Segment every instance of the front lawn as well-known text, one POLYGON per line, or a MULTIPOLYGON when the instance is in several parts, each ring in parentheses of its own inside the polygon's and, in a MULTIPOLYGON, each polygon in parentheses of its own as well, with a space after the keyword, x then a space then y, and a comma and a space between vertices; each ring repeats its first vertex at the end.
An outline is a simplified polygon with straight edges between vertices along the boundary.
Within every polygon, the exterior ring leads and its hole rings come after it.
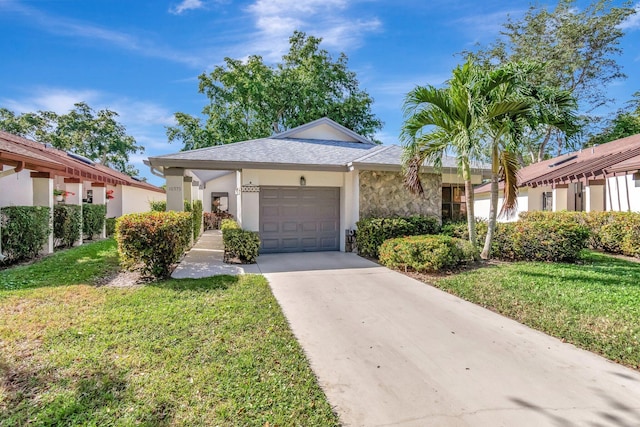
POLYGON ((431 278, 427 281, 442 289, 503 314, 529 326, 572 343, 580 347, 600 354, 610 359, 636 368, 640 367, 640 264, 598 253, 585 251, 580 262, 576 264, 533 262, 501 263, 443 278, 431 278))
POLYGON ((219 277, 195 280, 173 280, 127 288, 96 287, 90 284, 113 269, 114 241, 108 240, 65 252, 65 256, 44 269, 42 263, 0 271, 0 319, 0 426, 27 425, 272 425, 338 425, 337 421, 263 276, 219 277))

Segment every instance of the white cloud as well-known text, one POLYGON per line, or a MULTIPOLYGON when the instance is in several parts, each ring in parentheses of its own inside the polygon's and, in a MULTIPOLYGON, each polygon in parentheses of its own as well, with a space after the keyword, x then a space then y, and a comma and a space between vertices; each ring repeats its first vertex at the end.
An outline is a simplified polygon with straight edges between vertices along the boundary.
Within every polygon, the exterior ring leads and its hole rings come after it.
POLYGON ((626 30, 631 30, 640 29, 640 3, 637 3, 635 6, 636 13, 630 16, 624 21, 620 24, 619 28, 626 30))
POLYGON ((100 99, 101 95, 98 91, 92 90, 75 90, 56 88, 37 87, 31 91, 32 95, 20 100, 10 99, 5 98, 0 100, 7 108, 16 112, 21 113, 40 111, 52 111, 61 114, 66 113, 73 108, 75 103, 84 102, 91 105, 100 99))
POLYGON ((253 39, 246 48, 247 52, 263 54, 267 60, 277 60, 288 50, 288 39, 295 30, 300 30, 312 35, 323 38, 323 44, 329 48, 344 50, 359 46, 367 33, 378 31, 382 25, 381 21, 376 17, 362 18, 355 18, 349 10, 355 3, 345 0, 257 0, 245 10, 253 17, 257 31, 254 35, 253 39))
POLYGON ((169 9, 170 13, 178 15, 186 11, 200 9, 204 7, 204 4, 202 0, 183 0, 181 3, 169 9))

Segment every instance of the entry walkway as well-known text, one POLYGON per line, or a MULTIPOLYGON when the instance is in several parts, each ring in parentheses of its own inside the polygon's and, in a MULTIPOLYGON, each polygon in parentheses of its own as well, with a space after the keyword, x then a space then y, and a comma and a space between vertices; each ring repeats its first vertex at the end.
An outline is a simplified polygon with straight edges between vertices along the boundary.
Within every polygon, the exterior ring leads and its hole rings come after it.
POLYGON ((171 277, 176 278, 198 278, 209 277, 217 275, 236 275, 248 273, 254 273, 259 274, 260 272, 256 264, 249 265, 227 264, 223 262, 223 256, 224 252, 222 240, 222 234, 220 230, 209 230, 204 232, 196 243, 186 255, 173 272, 171 277))

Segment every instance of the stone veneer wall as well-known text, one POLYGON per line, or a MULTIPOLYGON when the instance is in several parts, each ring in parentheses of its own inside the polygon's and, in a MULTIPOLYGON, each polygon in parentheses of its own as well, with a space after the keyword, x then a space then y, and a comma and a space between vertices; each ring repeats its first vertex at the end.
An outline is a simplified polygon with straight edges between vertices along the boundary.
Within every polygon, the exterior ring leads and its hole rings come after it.
POLYGON ((441 219, 442 204, 441 200, 442 194, 441 190, 442 178, 440 174, 429 174, 425 173, 419 174, 425 191, 421 197, 410 193, 403 184, 403 175, 399 172, 365 171, 359 171, 359 196, 360 218, 420 215, 431 215, 441 219))

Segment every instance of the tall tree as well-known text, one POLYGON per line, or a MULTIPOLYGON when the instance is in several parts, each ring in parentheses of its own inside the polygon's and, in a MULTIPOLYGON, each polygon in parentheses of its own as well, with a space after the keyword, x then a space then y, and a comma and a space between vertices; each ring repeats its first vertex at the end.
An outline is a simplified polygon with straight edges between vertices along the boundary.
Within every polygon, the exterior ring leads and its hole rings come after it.
POLYGON ((129 155, 144 151, 144 147, 138 145, 133 137, 127 134, 125 126, 117 121, 118 114, 108 109, 96 111, 85 103, 81 102, 75 104, 73 109, 66 114, 59 115, 51 111, 39 111, 35 113, 26 113, 18 115, 4 108, 0 109, 0 129, 44 143, 50 143, 56 148, 78 154, 132 176, 138 175, 138 171, 129 162, 129 155))
MULTIPOLYGON (((621 53, 619 43, 624 34, 621 23, 637 11, 628 3, 620 7, 612 6, 611 0, 596 0, 581 11, 575 0, 560 0, 552 11, 541 5, 532 6, 521 20, 509 20, 504 26, 503 37, 490 46, 475 53, 480 60, 490 64, 529 61, 545 64, 535 76, 534 82, 540 85, 569 91, 578 101, 581 107, 586 112, 585 125, 593 119, 587 115, 594 109, 608 102, 606 87, 611 82, 625 77, 615 57, 621 53)), ((554 126, 550 124, 528 135, 524 159, 535 162, 543 160, 552 148, 552 141, 560 152, 573 142, 554 126)), ((559 116, 567 112, 558 111, 559 116)))
POLYGON ((355 73, 348 69, 346 55, 342 54, 335 61, 326 50, 320 48, 321 39, 296 31, 290 39, 290 50, 276 66, 266 65, 261 56, 251 56, 245 60, 225 58, 225 65, 216 67, 211 73, 199 75, 199 91, 207 96, 209 103, 203 108, 203 119, 183 113, 176 113, 177 126, 166 128, 169 141, 181 141, 185 150, 269 136, 325 116, 366 137, 373 138, 377 130, 381 129, 382 123, 371 111, 373 100, 366 91, 360 89, 355 73))
POLYGON ((640 134, 640 91, 636 91, 632 96, 632 100, 628 101, 626 107, 618 111, 614 117, 603 130, 591 136, 585 146, 592 146, 601 144, 633 135, 640 134))

